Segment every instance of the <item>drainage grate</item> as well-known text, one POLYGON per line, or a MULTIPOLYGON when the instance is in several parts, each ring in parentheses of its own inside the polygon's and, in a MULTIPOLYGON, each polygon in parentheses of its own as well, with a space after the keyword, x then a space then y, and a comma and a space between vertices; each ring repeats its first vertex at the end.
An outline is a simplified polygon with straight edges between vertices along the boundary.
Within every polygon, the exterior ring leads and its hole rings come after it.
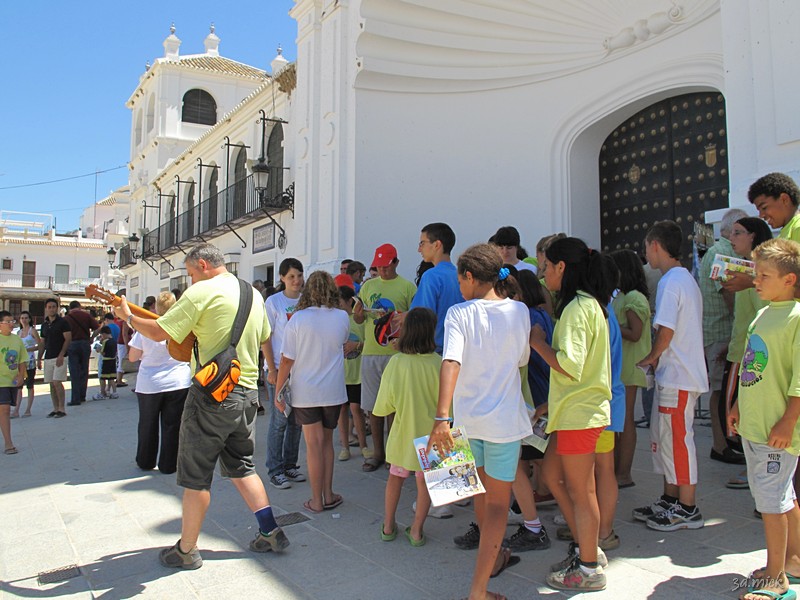
POLYGON ((46 571, 40 572, 38 575, 38 581, 39 585, 56 583, 68 580, 81 575, 78 565, 73 564, 46 571))
POLYGON ((284 527, 295 524, 296 524, 311 520, 307 516, 299 512, 292 512, 276 517, 276 521, 279 526, 284 527))

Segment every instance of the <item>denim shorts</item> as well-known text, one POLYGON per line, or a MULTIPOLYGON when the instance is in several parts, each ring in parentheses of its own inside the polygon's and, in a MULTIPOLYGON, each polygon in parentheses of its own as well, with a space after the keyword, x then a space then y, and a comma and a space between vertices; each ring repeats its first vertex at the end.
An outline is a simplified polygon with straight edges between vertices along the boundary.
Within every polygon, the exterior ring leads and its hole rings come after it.
POLYGON ((469 443, 475 459, 476 467, 483 467, 487 475, 499 481, 511 482, 515 481, 517 466, 520 456, 521 441, 497 443, 482 440, 470 439, 469 443))
POLYGON ((210 490, 215 466, 219 460, 221 475, 231 478, 240 478, 256 473, 253 458, 255 443, 255 421, 258 402, 258 390, 237 385, 222 403, 207 399, 192 387, 187 394, 180 428, 177 467, 177 483, 183 487, 195 490, 210 490))

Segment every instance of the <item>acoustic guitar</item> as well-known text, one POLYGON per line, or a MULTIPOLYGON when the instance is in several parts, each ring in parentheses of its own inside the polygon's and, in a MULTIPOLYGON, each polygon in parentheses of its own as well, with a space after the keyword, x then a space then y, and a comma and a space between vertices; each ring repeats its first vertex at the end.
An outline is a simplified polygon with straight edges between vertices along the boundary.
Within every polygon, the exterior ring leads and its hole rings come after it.
MULTIPOLYGON (((170 356, 177 361, 186 362, 190 362, 193 348, 196 337, 191 331, 181 344, 170 338, 167 342, 167 346, 170 356)), ((98 300, 115 307, 120 306, 121 302, 120 297, 101 287, 94 284, 85 287, 85 296, 90 299, 98 300)), ((159 315, 144 309, 132 303, 128 302, 128 306, 132 314, 138 317, 148 319, 157 319, 159 315)))

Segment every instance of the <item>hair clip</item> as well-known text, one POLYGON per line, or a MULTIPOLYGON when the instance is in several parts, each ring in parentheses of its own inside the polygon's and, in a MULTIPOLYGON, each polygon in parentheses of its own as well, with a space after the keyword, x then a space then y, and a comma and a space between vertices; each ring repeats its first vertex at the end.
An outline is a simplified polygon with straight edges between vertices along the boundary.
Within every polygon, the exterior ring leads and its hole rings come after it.
POLYGON ((503 267, 499 270, 499 274, 498 277, 500 281, 504 280, 509 276, 510 272, 508 268, 504 267, 503 267))

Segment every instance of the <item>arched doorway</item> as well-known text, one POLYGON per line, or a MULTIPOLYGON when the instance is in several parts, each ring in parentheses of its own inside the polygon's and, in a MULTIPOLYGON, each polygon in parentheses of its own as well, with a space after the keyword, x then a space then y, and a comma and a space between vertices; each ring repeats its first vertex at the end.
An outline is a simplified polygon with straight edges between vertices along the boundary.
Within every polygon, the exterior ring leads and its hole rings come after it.
POLYGON ((654 103, 618 124, 603 142, 599 155, 599 174, 601 245, 604 250, 627 248, 643 254, 643 236, 654 222, 666 219, 675 220, 685 233, 682 257, 687 265, 691 260, 691 241, 695 222, 702 222, 705 211, 727 207, 729 187, 725 101, 720 92, 700 92, 676 96, 654 103))

